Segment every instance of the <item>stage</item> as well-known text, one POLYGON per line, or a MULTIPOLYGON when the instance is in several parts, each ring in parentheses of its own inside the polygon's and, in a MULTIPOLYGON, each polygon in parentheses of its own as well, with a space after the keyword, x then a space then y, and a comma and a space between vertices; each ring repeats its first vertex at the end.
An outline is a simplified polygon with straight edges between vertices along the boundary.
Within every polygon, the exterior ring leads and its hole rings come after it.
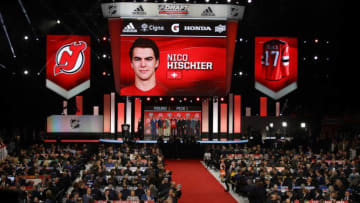
MULTIPOLYGON (((126 142, 121 139, 45 139, 44 142, 47 143, 57 143, 55 142, 62 143, 102 143, 121 144, 126 142)), ((248 143, 248 139, 244 140, 197 140, 196 143, 205 144, 241 144, 248 143)), ((159 143, 159 140, 128 140, 130 141, 125 141, 128 142, 129 142, 141 144, 155 144, 159 143)), ((162 142, 166 144, 167 143, 171 143, 167 140, 163 140, 162 142)), ((185 142, 181 140, 180 143, 185 143, 185 142)))

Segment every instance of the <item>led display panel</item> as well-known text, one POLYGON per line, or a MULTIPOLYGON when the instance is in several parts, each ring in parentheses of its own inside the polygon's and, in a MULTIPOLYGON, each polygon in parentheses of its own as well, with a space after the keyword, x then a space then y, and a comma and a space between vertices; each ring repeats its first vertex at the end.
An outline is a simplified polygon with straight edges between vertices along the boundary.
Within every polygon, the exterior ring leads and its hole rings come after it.
POLYGON ((120 41, 120 63, 119 80, 114 82, 120 82, 120 96, 166 96, 187 95, 191 96, 214 95, 224 95, 226 91, 226 63, 227 44, 226 37, 226 23, 222 21, 203 22, 183 21, 173 22, 164 20, 158 21, 146 20, 148 21, 123 20, 120 41))

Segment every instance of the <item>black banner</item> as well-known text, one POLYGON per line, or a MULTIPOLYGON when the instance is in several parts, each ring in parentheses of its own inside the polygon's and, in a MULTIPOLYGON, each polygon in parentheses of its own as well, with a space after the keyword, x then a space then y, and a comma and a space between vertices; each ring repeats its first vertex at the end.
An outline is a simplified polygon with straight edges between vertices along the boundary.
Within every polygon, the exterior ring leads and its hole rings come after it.
POLYGON ((169 36, 176 36, 180 35, 193 36, 207 36, 211 37, 212 36, 216 37, 223 36, 225 37, 227 33, 227 27, 225 21, 191 21, 157 20, 130 20, 124 19, 122 29, 122 35, 143 35, 162 36, 160 35, 169 36))

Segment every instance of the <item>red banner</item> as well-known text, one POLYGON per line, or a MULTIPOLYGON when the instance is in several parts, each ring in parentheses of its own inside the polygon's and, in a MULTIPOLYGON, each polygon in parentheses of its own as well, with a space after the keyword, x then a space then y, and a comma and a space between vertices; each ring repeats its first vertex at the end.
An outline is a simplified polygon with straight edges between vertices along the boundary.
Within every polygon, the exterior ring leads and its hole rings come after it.
POLYGON ((122 132, 122 124, 126 123, 125 122, 125 103, 120 102, 118 103, 117 104, 117 132, 122 132))
POLYGON ((234 133, 241 133, 241 96, 239 95, 235 95, 234 98, 234 133))
POLYGON ((227 133, 228 129, 227 123, 228 113, 227 103, 221 103, 220 106, 220 133, 227 133))
POLYGON ((47 87, 60 95, 68 99, 76 95, 90 87, 90 36, 63 35, 47 35, 47 52, 46 75, 46 87, 47 87))
POLYGON ((81 96, 76 96, 76 115, 83 115, 83 97, 81 96))
POLYGON ((272 98, 276 100, 284 96, 297 88, 297 38, 281 37, 255 37, 255 88, 272 98))
POLYGON ((267 115, 267 97, 260 97, 260 116, 262 117, 266 117, 267 115))

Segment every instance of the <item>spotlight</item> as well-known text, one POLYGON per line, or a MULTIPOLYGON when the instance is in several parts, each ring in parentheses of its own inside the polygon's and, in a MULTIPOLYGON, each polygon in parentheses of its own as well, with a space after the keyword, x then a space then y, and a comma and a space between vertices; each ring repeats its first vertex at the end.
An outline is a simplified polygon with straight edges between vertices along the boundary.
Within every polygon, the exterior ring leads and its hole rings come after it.
POLYGON ((107 39, 106 35, 105 37, 104 35, 102 38, 103 41, 106 41, 107 39))
POLYGON ((231 0, 227 0, 227 3, 231 3, 231 0))
POLYGON ((170 100, 173 101, 174 101, 174 97, 171 97, 170 100))
POLYGON ((318 37, 317 39, 316 37, 314 40, 315 43, 318 43, 319 41, 318 37))
POLYGON ((241 72, 240 70, 239 75, 242 76, 243 74, 242 70, 241 72))
POLYGON ((29 71, 27 70, 25 70, 23 71, 24 75, 28 75, 29 73, 29 71))
POLYGON ((28 40, 29 38, 26 34, 24 37, 24 40, 28 40))
POLYGON ((287 122, 282 122, 282 127, 287 127, 287 122))
POLYGON ((149 101, 151 100, 150 97, 147 97, 146 100, 149 101))
POLYGON ((252 2, 252 0, 248 0, 248 3, 251 4, 252 2))
POLYGON ((269 125, 270 128, 273 128, 274 126, 273 122, 272 124, 271 122, 269 125))
POLYGON ((159 101, 162 101, 164 99, 161 97, 159 97, 159 101))
POLYGON ((301 128, 306 128, 306 123, 305 122, 301 122, 300 125, 301 128))
POLYGON ((187 101, 187 98, 185 96, 183 100, 186 101, 187 101))
POLYGON ((198 97, 197 96, 196 101, 200 101, 200 98, 198 97))
POLYGON ((224 97, 222 97, 219 99, 223 102, 224 101, 224 97))
POLYGON ((105 54, 102 54, 102 56, 104 59, 107 58, 107 54, 103 53, 105 54))
POLYGON ((314 58, 314 60, 318 60, 318 56, 316 55, 312 58, 314 58))
POLYGON ((107 74, 105 71, 101 74, 104 76, 107 74))
POLYGON ((55 22, 58 24, 62 23, 61 22, 59 19, 55 22))

